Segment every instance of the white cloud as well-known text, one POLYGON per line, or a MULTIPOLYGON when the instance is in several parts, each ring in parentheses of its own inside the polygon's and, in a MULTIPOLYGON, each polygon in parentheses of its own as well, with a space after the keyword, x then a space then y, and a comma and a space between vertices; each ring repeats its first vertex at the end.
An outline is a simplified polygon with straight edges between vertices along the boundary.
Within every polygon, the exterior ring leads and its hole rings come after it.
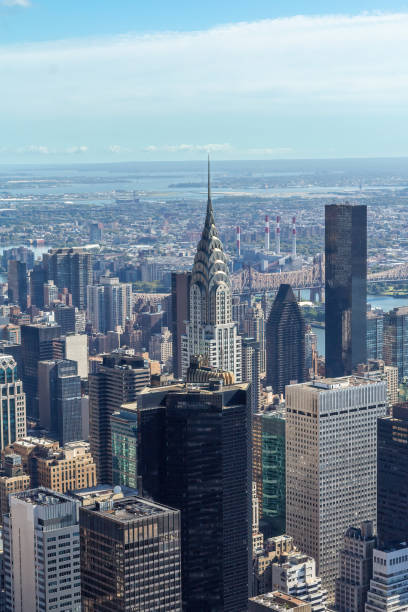
POLYGON ((111 38, 70 40, 20 45, 0 45, 0 63, 3 90, 14 93, 0 98, 0 116, 43 119, 73 117, 87 121, 108 117, 113 121, 133 117, 135 133, 148 116, 173 117, 183 126, 184 116, 222 113, 236 117, 242 115, 248 121, 254 113, 265 115, 265 120, 283 113, 319 114, 328 108, 369 114, 373 108, 406 108, 408 101, 408 13, 308 17, 303 16, 221 26, 204 31, 156 33, 146 35, 130 34, 111 38))
POLYGON ((2 0, 0 3, 2 5, 10 7, 21 7, 26 8, 31 6, 31 4, 30 0, 2 0))
POLYGON ((21 147, 20 147, 15 150, 16 153, 23 154, 33 154, 48 155, 52 152, 51 151, 48 146, 42 145, 29 145, 21 147))
POLYGON ((80 145, 82 146, 75 146, 69 147, 64 151, 68 154, 78 154, 85 153, 88 151, 88 147, 84 145, 80 145))
POLYGON ((233 148, 230 144, 226 143, 221 144, 189 144, 167 145, 149 145, 142 150, 145 152, 149 152, 153 153, 162 151, 163 152, 171 153, 190 152, 209 152, 207 153, 216 152, 226 152, 232 150, 233 148))
POLYGON ((130 153, 131 151, 132 150, 127 147, 126 147, 119 145, 110 145, 107 147, 107 151, 114 154, 130 153))
POLYGON ((277 147, 273 148, 251 148, 246 151, 250 156, 269 157, 267 156, 276 157, 283 157, 286 155, 290 155, 292 156, 295 152, 293 148, 289 147, 277 147))

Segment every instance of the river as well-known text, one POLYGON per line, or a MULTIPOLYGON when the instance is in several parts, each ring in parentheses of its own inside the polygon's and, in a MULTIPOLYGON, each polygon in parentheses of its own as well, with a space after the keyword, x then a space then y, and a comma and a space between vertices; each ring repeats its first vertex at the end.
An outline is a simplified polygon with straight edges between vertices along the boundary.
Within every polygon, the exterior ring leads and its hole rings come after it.
MULTIPOLYGON (((408 297, 397 297, 378 295, 367 295, 367 302, 374 308, 381 308, 384 312, 388 312, 394 308, 404 306, 408 306, 408 297)), ((317 337, 318 353, 321 355, 325 355, 325 329, 313 326, 312 328, 317 337)))

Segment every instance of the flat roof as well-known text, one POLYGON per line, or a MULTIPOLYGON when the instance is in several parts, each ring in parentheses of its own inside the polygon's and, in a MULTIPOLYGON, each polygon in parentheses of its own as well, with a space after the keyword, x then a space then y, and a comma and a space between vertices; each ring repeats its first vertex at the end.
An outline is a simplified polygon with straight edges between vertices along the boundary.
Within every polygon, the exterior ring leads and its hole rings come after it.
POLYGON ((137 496, 131 496, 105 502, 97 503, 93 506, 86 507, 86 510, 117 522, 121 523, 134 521, 140 519, 164 514, 173 509, 150 501, 137 496))
POLYGON ((300 386, 318 391, 337 390, 352 387, 356 387, 377 384, 383 382, 376 379, 365 378, 364 376, 352 375, 348 376, 335 378, 323 378, 293 386, 300 386))

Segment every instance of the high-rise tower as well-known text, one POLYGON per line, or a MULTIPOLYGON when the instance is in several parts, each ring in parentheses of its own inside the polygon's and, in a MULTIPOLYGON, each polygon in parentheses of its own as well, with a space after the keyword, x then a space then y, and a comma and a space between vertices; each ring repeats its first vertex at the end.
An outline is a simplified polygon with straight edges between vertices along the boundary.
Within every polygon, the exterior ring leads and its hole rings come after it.
POLYGON ((241 338, 238 334, 237 325, 232 319, 232 294, 230 277, 225 253, 215 225, 211 196, 210 183, 210 163, 208 159, 208 196, 206 217, 201 239, 198 245, 192 272, 190 291, 189 320, 186 326, 186 333, 182 339, 182 375, 185 377, 192 356, 203 355, 210 366, 234 373, 236 382, 240 382, 242 378, 241 351, 241 338))
POLYGON ((287 284, 281 284, 268 318, 266 326, 266 362, 267 384, 272 386, 274 393, 285 393, 285 387, 292 382, 300 383, 306 381, 305 354, 305 323, 291 286, 287 284))
POLYGON ((367 205, 331 204, 325 206, 325 317, 326 377, 337 377, 350 375, 357 364, 366 362, 367 351, 366 328, 367 258, 367 205))

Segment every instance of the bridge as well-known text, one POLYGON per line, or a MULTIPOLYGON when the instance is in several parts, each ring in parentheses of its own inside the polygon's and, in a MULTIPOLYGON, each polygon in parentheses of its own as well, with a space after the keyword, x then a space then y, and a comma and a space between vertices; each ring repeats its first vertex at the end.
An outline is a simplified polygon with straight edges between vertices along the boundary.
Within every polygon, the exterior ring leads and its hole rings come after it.
MULTIPOLYGON (((271 291, 278 291, 280 284, 290 284, 294 290, 301 290, 308 289, 312 292, 321 292, 325 284, 325 279, 324 260, 317 257, 311 266, 296 270, 278 273, 263 273, 256 270, 250 266, 244 266, 240 271, 233 274, 231 278, 233 291, 236 293, 271 291)), ((404 263, 378 272, 368 274, 367 278, 368 282, 408 282, 408 263, 404 263)))

